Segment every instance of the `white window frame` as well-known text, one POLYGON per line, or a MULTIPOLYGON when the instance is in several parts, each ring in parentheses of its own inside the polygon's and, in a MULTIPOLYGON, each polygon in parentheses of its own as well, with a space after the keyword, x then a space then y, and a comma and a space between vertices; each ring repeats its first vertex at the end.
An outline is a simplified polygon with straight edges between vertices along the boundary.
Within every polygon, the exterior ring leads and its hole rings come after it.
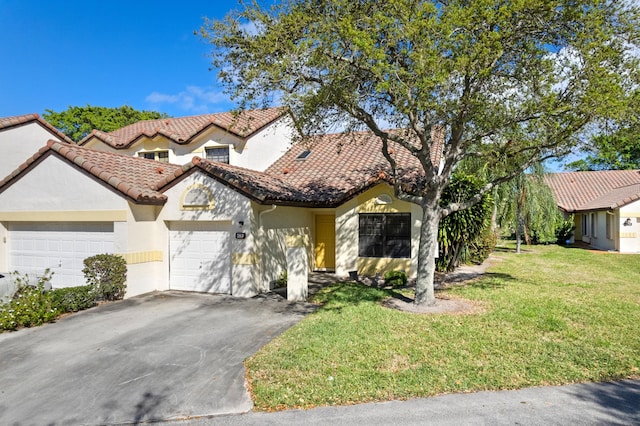
POLYGON ((230 149, 229 145, 226 145, 222 146, 213 146, 205 147, 205 154, 204 158, 208 160, 225 164, 230 164, 230 149), (216 155, 212 155, 212 157, 217 157, 215 158, 209 158, 209 151, 218 150, 222 150, 225 149, 226 151, 226 156, 216 155), (221 157, 226 157, 226 161, 222 161, 218 159, 215 159, 221 157))
POLYGON ((167 150, 159 150, 157 151, 141 151, 137 153, 137 156, 143 158, 152 159, 159 162, 168 163, 169 161, 169 151, 167 150), (162 154, 166 154, 166 157, 164 156, 161 157, 162 154), (153 155, 153 158, 150 158, 150 155, 153 155))

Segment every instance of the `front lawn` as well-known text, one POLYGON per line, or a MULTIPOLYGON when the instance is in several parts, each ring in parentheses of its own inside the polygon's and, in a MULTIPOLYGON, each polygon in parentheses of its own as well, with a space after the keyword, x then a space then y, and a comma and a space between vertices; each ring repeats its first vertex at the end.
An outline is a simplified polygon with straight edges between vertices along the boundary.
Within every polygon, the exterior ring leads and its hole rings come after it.
POLYGON ((438 295, 471 300, 481 308, 470 314, 417 315, 384 308, 379 303, 393 291, 379 290, 351 283, 337 284, 325 289, 314 298, 323 307, 270 343, 246 363, 256 409, 268 410, 418 397, 447 393, 520 388, 532 386, 636 377, 640 374, 640 256, 589 252, 581 249, 539 245, 518 256, 509 250, 496 251, 486 276, 472 284, 448 290, 438 295))

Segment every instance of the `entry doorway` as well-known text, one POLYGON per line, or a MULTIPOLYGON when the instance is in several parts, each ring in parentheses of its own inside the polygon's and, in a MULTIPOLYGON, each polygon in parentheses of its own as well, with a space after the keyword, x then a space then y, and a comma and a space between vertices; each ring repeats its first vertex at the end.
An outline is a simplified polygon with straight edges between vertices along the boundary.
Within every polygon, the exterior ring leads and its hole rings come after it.
POLYGON ((315 269, 323 271, 331 270, 335 270, 335 215, 316 215, 315 220, 315 269))

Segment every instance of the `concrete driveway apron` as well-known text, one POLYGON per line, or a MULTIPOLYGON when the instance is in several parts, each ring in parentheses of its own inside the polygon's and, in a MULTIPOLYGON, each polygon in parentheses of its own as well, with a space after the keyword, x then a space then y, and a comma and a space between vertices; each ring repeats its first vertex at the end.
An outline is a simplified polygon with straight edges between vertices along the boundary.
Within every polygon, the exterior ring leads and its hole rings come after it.
POLYGON ((314 308, 307 304, 293 304, 272 296, 248 299, 189 293, 168 292, 143 296, 105 305, 64 318, 55 323, 11 333, 0 334, 0 425, 133 423, 152 420, 182 419, 196 416, 244 412, 252 409, 252 402, 246 390, 243 361, 272 339, 297 322, 314 308))

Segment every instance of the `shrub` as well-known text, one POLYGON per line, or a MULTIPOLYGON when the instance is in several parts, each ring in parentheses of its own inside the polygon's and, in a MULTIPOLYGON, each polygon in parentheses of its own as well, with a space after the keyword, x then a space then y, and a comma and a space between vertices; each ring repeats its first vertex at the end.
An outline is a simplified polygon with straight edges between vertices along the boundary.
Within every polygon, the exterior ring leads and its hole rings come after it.
POLYGON ((564 244, 572 238, 575 227, 574 222, 574 216, 570 215, 567 219, 562 220, 557 226, 555 234, 556 238, 558 244, 564 244))
POLYGON ((400 287, 406 285, 407 281, 407 274, 403 271, 386 271, 384 275, 385 284, 390 285, 394 287, 400 287))
POLYGON ((45 287, 47 287, 53 274, 47 269, 43 275, 37 278, 35 283, 32 283, 32 279, 26 274, 21 276, 18 272, 13 272, 14 280, 17 286, 17 290, 10 302, 4 305, 0 306, 0 330, 14 330, 20 327, 27 327, 36 326, 54 320, 57 315, 57 311, 52 305, 50 293, 45 291, 45 287))
POLYGON ((473 242, 469 244, 469 261, 476 264, 482 264, 494 250, 497 244, 497 234, 488 227, 481 232, 480 236, 473 240, 473 242))
POLYGON ((84 286, 61 288, 55 289, 50 292, 52 305, 55 310, 60 314, 71 312, 75 312, 95 306, 96 302, 95 286, 91 285, 86 285, 84 286))
POLYGON ((95 286, 96 295, 96 299, 108 301, 119 300, 123 299, 126 291, 126 262, 123 257, 113 254, 99 254, 88 258, 84 260, 85 267, 82 271, 85 277, 87 284, 95 286))
POLYGON ((285 270, 280 273, 280 274, 278 278, 275 282, 277 288, 287 287, 288 281, 288 274, 286 270, 285 270))

